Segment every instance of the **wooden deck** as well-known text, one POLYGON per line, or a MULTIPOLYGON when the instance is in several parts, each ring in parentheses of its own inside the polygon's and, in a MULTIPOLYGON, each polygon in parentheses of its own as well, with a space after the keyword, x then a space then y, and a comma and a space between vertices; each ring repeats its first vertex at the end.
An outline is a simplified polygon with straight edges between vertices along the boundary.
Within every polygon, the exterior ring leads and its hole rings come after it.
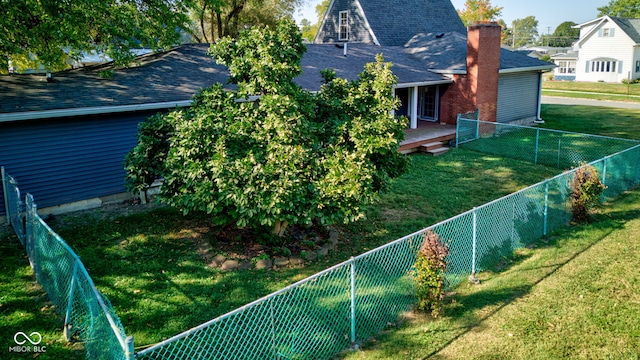
POLYGON ((455 139, 456 129, 455 125, 446 125, 424 121, 418 121, 418 129, 405 129, 405 139, 402 143, 398 151, 404 153, 409 153, 417 150, 421 145, 436 142, 446 142, 455 139))

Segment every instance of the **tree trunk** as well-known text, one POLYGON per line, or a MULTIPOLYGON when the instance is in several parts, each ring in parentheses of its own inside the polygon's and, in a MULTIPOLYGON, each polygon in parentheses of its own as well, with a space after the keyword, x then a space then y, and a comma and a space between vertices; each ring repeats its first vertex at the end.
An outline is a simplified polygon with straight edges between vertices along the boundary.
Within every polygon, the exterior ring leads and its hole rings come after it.
POLYGON ((207 37, 206 31, 204 23, 204 19, 207 6, 207 4, 205 1, 202 10, 202 12, 200 16, 200 23, 201 29, 204 39, 207 42, 205 43, 210 43, 209 39, 207 37))
POLYGON ((285 221, 277 220, 274 225, 272 233, 278 236, 279 237, 283 237, 286 230, 288 226, 288 221, 285 221))

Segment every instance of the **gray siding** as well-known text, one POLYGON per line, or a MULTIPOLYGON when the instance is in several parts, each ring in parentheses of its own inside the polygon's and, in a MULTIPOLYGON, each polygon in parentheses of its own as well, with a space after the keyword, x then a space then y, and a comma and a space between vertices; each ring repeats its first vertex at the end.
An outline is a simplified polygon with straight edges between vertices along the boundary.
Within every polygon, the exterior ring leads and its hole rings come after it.
POLYGON ((503 74, 499 75, 497 118, 497 122, 508 122, 537 117, 538 97, 539 72, 522 72, 524 73, 503 74))
MULTIPOLYGON (((23 195, 28 192, 33 193, 37 205, 41 208, 125 192, 123 158, 137 143, 137 124, 155 112, 119 114, 0 123, 0 163, 18 182, 23 195)), ((4 206, 0 206, 0 216, 5 215, 4 206)), ((3 195, 0 191, 0 202, 4 204, 3 195)))
POLYGON ((335 0, 333 6, 329 11, 329 15, 319 31, 316 39, 316 43, 339 43, 344 41, 338 40, 338 22, 340 10, 341 11, 349 10, 349 36, 348 41, 351 42, 373 43, 373 40, 367 27, 366 27, 364 18, 353 0, 335 0))

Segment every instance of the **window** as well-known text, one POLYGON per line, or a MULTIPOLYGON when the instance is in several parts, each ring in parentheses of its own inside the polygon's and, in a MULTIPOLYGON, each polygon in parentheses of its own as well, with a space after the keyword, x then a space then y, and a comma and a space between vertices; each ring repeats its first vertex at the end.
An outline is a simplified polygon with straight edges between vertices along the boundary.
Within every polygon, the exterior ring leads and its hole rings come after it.
POLYGON ((640 61, 636 61, 636 70, 634 71, 639 72, 640 72, 640 61))
POLYGON ((602 37, 614 37, 615 29, 613 28, 603 28, 599 30, 599 36, 602 37))
POLYGON ((348 40, 348 11, 340 11, 339 13, 338 36, 339 40, 348 40))
POLYGON ((604 61, 592 61, 591 64, 591 71, 594 72, 610 72, 615 73, 616 69, 617 61, 606 60, 604 61))
POLYGON ((558 69, 558 73, 565 74, 575 74, 576 62, 574 61, 560 61, 558 64, 559 68, 558 69))

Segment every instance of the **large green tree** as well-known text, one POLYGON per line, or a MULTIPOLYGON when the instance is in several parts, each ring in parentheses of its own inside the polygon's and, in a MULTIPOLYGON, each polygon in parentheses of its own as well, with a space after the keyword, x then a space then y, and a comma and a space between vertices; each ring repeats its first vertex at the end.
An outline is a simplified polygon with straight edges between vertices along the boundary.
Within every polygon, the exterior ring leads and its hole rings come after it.
POLYGON ((295 8, 303 4, 307 0, 188 0, 192 22, 188 31, 197 42, 214 42, 225 36, 236 37, 241 29, 254 26, 275 25, 278 19, 292 15, 295 8))
POLYGON ((608 4, 604 6, 596 8, 599 12, 598 16, 602 16, 607 15, 616 17, 635 18, 640 18, 640 0, 610 0, 608 4))
POLYGON ((184 27, 188 21, 186 3, 180 0, 79 0, 67 1, 45 0, 14 0, 0 2, 0 69, 6 69, 8 61, 12 59, 14 63, 29 60, 37 61, 48 69, 58 69, 64 64, 65 56, 64 50, 70 52, 72 56, 83 50, 98 50, 110 56, 119 64, 126 64, 132 59, 129 49, 141 46, 153 48, 162 48, 175 44, 181 36, 176 29, 184 27))
POLYGON ((541 36, 540 42, 544 45, 548 46, 559 47, 568 47, 572 45, 579 37, 579 29, 573 28, 577 24, 571 21, 567 21, 560 24, 551 35, 545 35, 541 36))
POLYGON ((529 16, 522 19, 516 19, 512 21, 511 45, 515 48, 520 48, 529 45, 533 44, 537 41, 538 37, 538 23, 537 19, 533 16, 529 16))
POLYGON ((503 7, 496 7, 491 4, 490 0, 466 0, 463 9, 459 9, 458 13, 465 26, 468 26, 477 21, 495 21, 499 19, 501 15, 503 7))
POLYGON ((164 201, 185 211, 202 211, 211 215, 215 223, 243 227, 269 227, 280 236, 289 224, 305 224, 317 219, 323 223, 348 222, 362 217, 364 207, 374 201, 377 193, 387 188, 391 178, 401 175, 406 166, 406 159, 396 151, 403 136, 404 121, 391 115, 391 110, 398 104, 393 95, 395 80, 389 65, 378 58, 376 62, 367 65, 357 80, 351 82, 338 78, 330 69, 322 72, 325 83, 317 94, 302 90, 293 80, 301 71, 300 61, 305 50, 300 33, 292 20, 279 22, 277 29, 254 29, 241 32, 236 40, 226 37, 211 47, 211 55, 229 68, 232 83, 238 84, 238 91, 228 92, 219 84, 205 90, 195 97, 193 107, 150 119, 153 125, 141 127, 138 146, 126 157, 129 184, 132 188, 143 189, 156 177, 165 177, 160 196, 164 201), (253 95, 261 96, 257 101, 243 101, 253 95))

